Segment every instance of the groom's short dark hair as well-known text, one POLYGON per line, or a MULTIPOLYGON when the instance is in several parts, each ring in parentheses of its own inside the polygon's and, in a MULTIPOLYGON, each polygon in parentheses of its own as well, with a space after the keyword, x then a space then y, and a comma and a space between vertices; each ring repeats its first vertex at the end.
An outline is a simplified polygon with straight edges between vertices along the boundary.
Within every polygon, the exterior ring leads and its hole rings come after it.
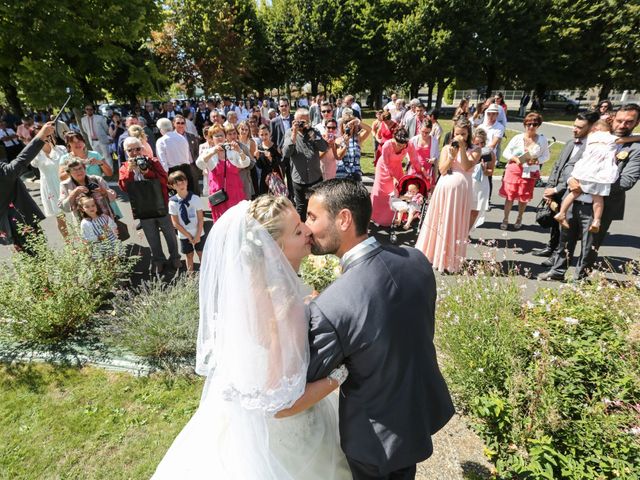
POLYGON ((317 195, 322 197, 325 206, 330 215, 335 218, 340 210, 347 209, 352 213, 356 230, 358 236, 366 234, 371 217, 372 211, 372 206, 369 193, 362 183, 347 179, 331 179, 313 186, 310 190, 311 195, 317 195))

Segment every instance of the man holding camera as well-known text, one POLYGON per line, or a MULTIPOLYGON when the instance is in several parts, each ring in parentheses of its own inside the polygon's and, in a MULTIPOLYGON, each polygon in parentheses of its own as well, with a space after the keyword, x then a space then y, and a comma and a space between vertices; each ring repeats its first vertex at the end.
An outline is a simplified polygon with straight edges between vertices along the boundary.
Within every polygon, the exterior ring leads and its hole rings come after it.
POLYGON ((283 148, 283 161, 288 164, 291 170, 294 201, 297 210, 303 222, 305 221, 308 200, 307 193, 312 186, 322 181, 322 173, 320 165, 320 153, 328 150, 328 145, 321 135, 310 126, 308 109, 297 109, 291 129, 286 133, 283 148))
POLYGON ((160 233, 163 234, 170 256, 170 266, 178 270, 181 265, 176 236, 172 222, 168 212, 168 197, 167 174, 158 160, 143 156, 141 141, 134 137, 128 137, 124 142, 124 147, 127 157, 127 162, 120 167, 119 174, 119 185, 122 190, 131 194, 130 190, 135 189, 134 182, 157 181, 160 187, 160 192, 152 192, 152 189, 145 189, 147 197, 134 200, 132 195, 131 202, 135 217, 137 212, 148 210, 153 204, 163 208, 157 208, 157 213, 146 212, 143 216, 148 218, 139 218, 141 226, 151 250, 152 266, 157 274, 162 273, 166 260, 161 244, 160 233), (162 198, 155 198, 159 194, 162 198))

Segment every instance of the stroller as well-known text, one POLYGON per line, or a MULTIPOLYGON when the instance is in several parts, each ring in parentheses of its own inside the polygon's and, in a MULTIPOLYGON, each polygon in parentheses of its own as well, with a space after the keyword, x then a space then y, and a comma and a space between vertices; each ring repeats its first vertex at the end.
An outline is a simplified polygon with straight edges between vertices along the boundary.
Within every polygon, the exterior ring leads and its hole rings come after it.
MULTIPOLYGON (((399 181, 397 190, 400 197, 407 193, 409 185, 413 184, 417 185, 419 193, 423 196, 418 217, 419 221, 418 228, 418 232, 421 227, 429 200, 431 192, 432 183, 421 176, 413 174, 414 175, 404 175, 399 181)), ((405 201, 392 195, 390 198, 390 206, 394 213, 393 219, 390 229, 390 242, 394 245, 397 241, 397 223, 403 223, 409 214, 410 205, 405 201)))

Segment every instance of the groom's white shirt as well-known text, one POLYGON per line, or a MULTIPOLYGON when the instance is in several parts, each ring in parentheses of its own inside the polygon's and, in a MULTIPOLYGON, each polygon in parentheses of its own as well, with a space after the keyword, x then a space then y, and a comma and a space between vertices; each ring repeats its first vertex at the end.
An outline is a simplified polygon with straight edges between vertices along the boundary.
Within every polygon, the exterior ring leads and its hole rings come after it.
POLYGON ((376 247, 377 247, 378 243, 375 237, 369 237, 362 241, 353 247, 341 257, 340 264, 343 271, 349 263, 358 258, 364 253, 376 247))

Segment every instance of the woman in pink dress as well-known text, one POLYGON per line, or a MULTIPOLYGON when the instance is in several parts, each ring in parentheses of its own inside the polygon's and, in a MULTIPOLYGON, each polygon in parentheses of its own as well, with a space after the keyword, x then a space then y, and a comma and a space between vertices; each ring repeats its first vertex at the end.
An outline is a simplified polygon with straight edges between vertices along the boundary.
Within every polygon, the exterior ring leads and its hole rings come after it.
POLYGON ((371 194, 372 206, 372 221, 380 226, 390 226, 393 219, 393 212, 390 205, 390 196, 394 194, 397 182, 404 174, 402 162, 408 154, 410 163, 417 171, 422 172, 423 170, 416 158, 414 146, 409 141, 408 133, 405 128, 400 128, 395 131, 393 138, 385 142, 381 149, 382 153, 376 166, 374 184, 371 194))
POLYGON ((208 171, 208 182, 210 195, 223 188, 228 196, 227 200, 217 205, 210 204, 212 218, 214 222, 228 209, 245 199, 244 186, 238 169, 247 168, 250 162, 247 156, 241 154, 241 150, 236 141, 224 146, 226 138, 224 129, 216 124, 209 128, 208 134, 213 138, 214 145, 202 151, 196 162, 199 169, 208 171), (226 181, 225 178, 225 166, 226 168, 226 181))
MULTIPOLYGON (((431 158, 431 146, 432 142, 431 133, 432 125, 430 121, 425 120, 421 126, 419 134, 411 138, 410 143, 413 144, 418 162, 426 174, 423 178, 428 182, 429 186, 433 186, 435 183, 435 158, 431 158)), ((410 164, 407 173, 412 175, 418 173, 410 164)))
POLYGON ((420 232, 415 247, 421 250, 438 271, 452 273, 459 271, 463 260, 466 255, 466 248, 469 230, 469 221, 472 204, 472 182, 471 173, 480 156, 480 150, 471 146, 471 123, 465 118, 461 118, 455 124, 451 143, 442 150, 438 166, 441 176, 435 188, 420 232))
POLYGON ((382 148, 385 142, 392 139, 394 135, 397 125, 391 118, 391 113, 388 111, 384 111, 381 115, 381 121, 376 132, 375 137, 378 147, 375 153, 374 158, 374 166, 377 165, 378 160, 382 153, 382 148))

